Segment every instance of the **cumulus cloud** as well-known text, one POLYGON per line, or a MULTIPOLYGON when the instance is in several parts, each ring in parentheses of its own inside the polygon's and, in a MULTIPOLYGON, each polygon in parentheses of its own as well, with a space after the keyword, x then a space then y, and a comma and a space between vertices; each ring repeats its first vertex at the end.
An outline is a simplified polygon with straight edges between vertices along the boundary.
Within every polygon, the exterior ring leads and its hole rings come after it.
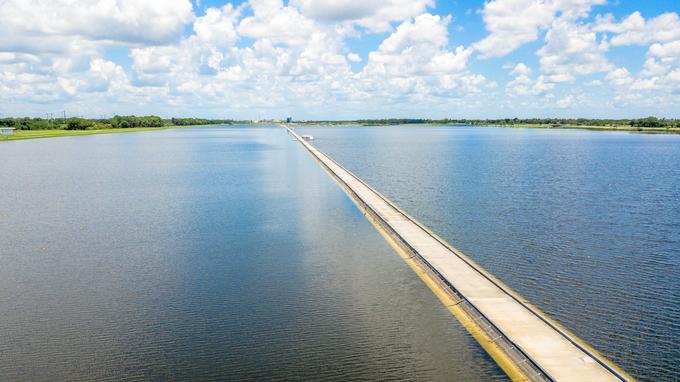
POLYGON ((677 13, 665 13, 646 21, 639 12, 634 12, 618 23, 615 22, 614 18, 611 14, 596 17, 596 23, 593 29, 599 32, 612 32, 616 34, 611 40, 611 44, 616 46, 625 45, 645 45, 654 42, 667 42, 676 40, 680 40, 680 19, 677 13))
MULTIPOLYGON (((141 87, 160 87, 167 89, 169 97, 195 97, 203 104, 227 105, 231 108, 283 108, 293 104, 315 107, 329 103, 341 103, 365 108, 370 102, 397 103, 409 99, 413 102, 426 102, 433 97, 448 97, 455 93, 456 97, 478 92, 493 85, 483 77, 468 70, 468 61, 473 49, 462 46, 449 50, 448 26, 452 18, 426 14, 402 22, 369 56, 363 69, 354 74, 349 62, 362 62, 361 57, 355 53, 349 52, 341 33, 300 13, 294 8, 275 1, 254 1, 251 5, 254 15, 239 19, 229 18, 231 25, 236 25, 236 35, 254 38, 255 42, 251 46, 238 47, 234 45, 210 43, 198 33, 183 39, 179 44, 167 46, 141 47, 132 50, 134 84, 141 87), (282 14, 294 14, 292 19, 305 28, 304 32, 284 34, 276 33, 282 27, 276 23, 282 14)), ((208 11, 204 17, 217 20, 216 14, 208 11)), ((228 8, 227 16, 235 14, 236 10, 228 8)), ((199 17, 194 24, 203 24, 203 20, 199 17)))
MULTIPOLYGON (((81 3, 71 0, 31 1, 7 0, 0 3, 0 52, 9 53, 12 59, 0 60, 0 87, 12 89, 7 95, 14 98, 19 97, 25 102, 45 103, 54 102, 66 103, 98 99, 97 93, 104 96, 120 91, 128 97, 136 91, 130 84, 124 69, 118 64, 103 58, 106 49, 114 47, 138 47, 169 44, 180 40, 184 27, 194 19, 191 3, 187 0, 148 0, 144 1, 96 0, 81 3)), ((0 94, 0 99, 8 99, 0 94)))
POLYGON ((301 14, 296 8, 284 5, 281 1, 252 0, 248 5, 252 10, 252 16, 242 17, 243 9, 227 5, 221 8, 208 8, 204 16, 197 18, 194 24, 195 34, 185 37, 178 44, 165 46, 141 47, 132 50, 134 84, 141 87, 160 87, 166 90, 170 96, 170 101, 188 97, 211 107, 247 108, 251 107, 282 108, 296 102, 323 101, 348 91, 352 87, 341 85, 351 82, 351 72, 343 43, 334 29, 321 25, 301 14), (234 45, 242 37, 253 38, 254 42, 245 46, 234 45))
POLYGON ((537 53, 540 58, 541 69, 552 82, 569 82, 574 81, 576 76, 580 76, 605 71, 612 68, 604 54, 607 49, 607 45, 598 41, 596 33, 585 25, 578 25, 562 19, 556 19, 545 36, 546 43, 537 53))
POLYGON ((523 63, 519 63, 511 69, 510 74, 514 78, 506 84, 505 93, 511 97, 524 96, 535 96, 542 95, 554 88, 554 84, 546 81, 545 77, 541 75, 534 79, 531 78, 532 69, 523 63))
POLYGON ((616 86, 627 86, 629 85, 634 81, 629 71, 625 68, 616 68, 608 73, 605 78, 608 81, 612 84, 616 86))
POLYGON ((7 0, 0 3, 0 50, 42 52, 63 51, 73 44, 90 45, 95 41, 141 44, 160 44, 179 39, 183 30, 183 26, 193 19, 192 4, 187 0, 155 0, 135 1, 113 0, 97 0, 79 3, 69 0, 40 1, 7 0))
POLYGON ((358 54, 354 53, 350 53, 347 55, 347 59, 352 62, 358 63, 362 61, 362 59, 358 54))
POLYGON ((496 0, 486 2, 481 13, 487 29, 490 33, 487 37, 473 45, 475 49, 481 52, 483 58, 505 56, 519 47, 527 43, 538 39, 540 31, 546 29, 560 13, 562 19, 571 20, 585 16, 593 5, 604 4, 606 0, 496 0))
POLYGON ((208 8, 204 16, 197 18, 194 23, 193 28, 198 39, 202 41, 211 43, 223 46, 228 45, 232 45, 237 41, 238 37, 235 24, 240 15, 242 7, 235 7, 230 3, 228 3, 220 8, 208 8))
POLYGON ((423 14, 410 21, 403 22, 389 37, 384 40, 376 51, 370 53, 367 70, 390 74, 394 76, 408 76, 422 74, 445 73, 457 73, 463 71, 467 68, 467 61, 472 50, 459 47, 453 52, 447 50, 448 38, 447 27, 451 19, 429 14, 423 14))
POLYGON ((391 29, 391 23, 405 20, 424 13, 428 7, 434 6, 434 0, 375 0, 371 1, 361 0, 292 0, 291 4, 298 7, 304 15, 317 19, 334 22, 351 22, 365 28, 371 32, 384 32, 391 29))
POLYGON ((619 19, 609 15, 586 18, 601 0, 488 0, 478 16, 469 11, 466 17, 481 17, 490 34, 471 46, 455 44, 463 28, 455 23, 453 15, 434 15, 435 0, 289 0, 250 0, 238 6, 226 1, 218 6, 203 6, 196 16, 189 0, 93 0, 81 3, 74 0, 37 1, 0 0, 0 105, 6 109, 22 103, 25 111, 41 105, 76 105, 87 112, 123 112, 120 107, 138 113, 141 105, 154 105, 155 109, 178 114, 195 114, 195 104, 208 114, 234 113, 238 117, 258 109, 286 115, 300 111, 325 117, 328 110, 361 114, 415 111, 450 110, 455 107, 484 109, 491 102, 525 106, 539 104, 552 110, 586 105, 589 100, 576 91, 563 91, 567 85, 577 89, 579 77, 588 76, 587 82, 606 84, 597 91, 614 90, 618 104, 664 95, 666 104, 680 88, 680 31, 677 13, 666 13, 647 19, 637 12, 619 19), (497 92, 497 84, 475 70, 475 51, 482 57, 501 57, 534 40, 542 45, 534 50, 539 62, 525 57, 518 63, 505 67, 508 75, 497 92), (610 49, 632 44, 649 46, 642 69, 634 72, 625 67, 614 67, 607 58, 610 49), (369 38, 380 38, 375 47, 354 44, 371 33, 383 33, 369 38), (131 63, 119 57, 128 54, 131 63))
MULTIPOLYGON (((656 43, 651 46, 648 51, 646 60, 642 69, 629 86, 635 90, 648 90, 659 91, 667 93, 672 93, 680 88, 680 40, 667 43, 656 43)), ((621 83, 612 82, 615 86, 621 83)))
POLYGON ((491 85, 483 76, 471 73, 468 69, 468 61, 473 49, 460 46, 453 51, 448 50, 448 33, 447 28, 452 18, 428 14, 426 13, 403 23, 397 27, 396 31, 383 41, 376 51, 370 53, 367 64, 361 74, 362 78, 385 79, 377 83, 388 94, 401 94, 409 92, 419 95, 444 95, 456 90, 467 92, 478 92, 484 87, 491 85))
POLYGON ((677 59, 680 55, 680 38, 678 40, 664 44, 660 43, 656 43, 650 46, 648 54, 652 57, 655 57, 666 61, 671 60, 677 59))
POLYGON ((510 74, 512 75, 519 76, 528 76, 531 72, 532 70, 527 66, 523 63, 519 63, 511 70, 510 74))
POLYGON ((485 4, 482 13, 486 28, 490 32, 489 36, 474 44, 474 48, 482 52, 484 57, 503 57, 525 43, 536 40, 538 36, 538 31, 550 23, 554 17, 554 11, 543 2, 531 0, 495 0, 485 4))
POLYGON ((122 68, 113 62, 97 58, 92 60, 88 71, 77 77, 59 77, 58 82, 66 93, 72 96, 81 93, 106 92, 113 87, 117 87, 121 89, 127 89, 127 78, 122 68))
POLYGON ((618 92, 617 98, 622 102, 626 100, 639 99, 643 97, 656 99, 665 95, 670 96, 680 88, 680 19, 676 13, 665 13, 647 20, 639 12, 635 12, 623 18, 620 22, 616 22, 612 15, 606 15, 597 18, 593 29, 598 31, 612 33, 610 41, 612 46, 636 45, 646 45, 650 44, 643 67, 638 73, 632 75, 626 67, 612 68, 605 78, 618 92))
POLYGON ((265 38, 276 43, 281 43, 289 45, 304 45, 308 40, 309 36, 318 29, 314 21, 302 15, 296 8, 289 6, 284 6, 283 1, 279 0, 250 0, 250 4, 254 14, 255 15, 242 19, 238 27, 238 32, 240 35, 256 39, 261 39, 265 38))
POLYGON ((556 101, 555 104, 557 107, 563 109, 572 107, 575 103, 575 99, 572 95, 568 95, 556 101))

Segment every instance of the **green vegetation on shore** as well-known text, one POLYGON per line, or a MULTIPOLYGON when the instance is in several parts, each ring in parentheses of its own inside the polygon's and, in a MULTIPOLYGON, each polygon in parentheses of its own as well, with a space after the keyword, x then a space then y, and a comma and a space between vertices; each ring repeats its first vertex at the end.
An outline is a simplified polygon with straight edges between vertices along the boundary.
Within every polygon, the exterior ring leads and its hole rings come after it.
POLYGON ((10 127, 19 130, 100 130, 126 128, 153 128, 171 126, 183 126, 239 123, 240 121, 220 119, 179 118, 163 119, 158 116, 117 116, 107 119, 61 118, 44 119, 40 118, 0 118, 0 127, 10 127))
POLYGON ((120 128, 98 129, 75 130, 59 129, 29 130, 16 130, 12 135, 6 136, 0 136, 0 141, 11 140, 20 140, 27 139, 46 138, 70 136, 92 135, 99 134, 119 133, 132 132, 153 131, 178 128, 198 127, 197 126, 174 126, 152 127, 120 128))
POLYGON ((539 128, 562 128, 604 130, 680 133, 680 119, 660 119, 653 117, 638 119, 587 119, 583 118, 573 119, 549 118, 535 118, 521 119, 517 118, 497 119, 372 119, 366 119, 351 121, 311 121, 297 122, 304 124, 345 125, 381 126, 398 125, 441 125, 464 126, 475 126, 539 128))
POLYGON ((220 119, 180 118, 163 119, 157 116, 115 116, 107 119, 63 118, 44 119, 40 118, 0 118, 0 127, 8 127, 16 129, 12 135, 6 136, 0 136, 0 141, 67 136, 101 134, 120 132, 134 132, 206 125, 243 123, 243 121, 220 119))
MULTIPOLYGON (((0 136, 0 141, 51 137, 145 131, 172 128, 222 124, 249 124, 253 122, 228 119, 177 118, 164 119, 158 116, 115 116, 107 119, 63 118, 44 119, 40 118, 0 118, 0 127, 9 127, 17 129, 11 136, 0 136)), ((680 119, 660 119, 653 117, 638 119, 561 119, 557 118, 499 119, 368 119, 337 121, 298 121, 294 124, 305 125, 329 125, 334 126, 351 125, 374 126, 411 125, 487 126, 505 128, 547 128, 604 130, 658 133, 671 133, 680 134, 680 119)), ((266 123, 276 123, 271 120, 266 123)))

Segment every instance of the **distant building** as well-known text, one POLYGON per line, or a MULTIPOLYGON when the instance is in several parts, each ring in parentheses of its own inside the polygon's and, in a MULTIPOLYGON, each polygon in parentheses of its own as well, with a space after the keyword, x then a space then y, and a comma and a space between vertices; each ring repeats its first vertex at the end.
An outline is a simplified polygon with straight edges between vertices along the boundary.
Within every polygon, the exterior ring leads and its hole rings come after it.
POLYGON ((15 128, 4 127, 0 127, 0 135, 4 136, 8 136, 13 134, 15 130, 15 128))
POLYGON ((290 116, 286 118, 286 123, 291 123, 292 121, 292 116, 291 118, 290 116))

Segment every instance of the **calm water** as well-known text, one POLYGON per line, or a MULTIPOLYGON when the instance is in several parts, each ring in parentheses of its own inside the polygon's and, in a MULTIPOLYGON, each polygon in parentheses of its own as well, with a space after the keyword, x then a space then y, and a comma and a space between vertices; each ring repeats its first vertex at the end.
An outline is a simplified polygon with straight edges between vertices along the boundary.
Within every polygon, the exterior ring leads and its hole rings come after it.
POLYGON ((651 381, 680 381, 680 136, 561 130, 430 127, 349 127, 299 129, 315 136, 315 145, 354 172, 534 303, 640 379, 651 381))
POLYGON ((196 129, 5 142, 0 142, 0 323, 0 380, 54 381, 111 380, 290 380, 299 379, 338 380, 367 379, 398 380, 505 380, 503 374, 381 237, 346 196, 310 156, 280 128, 204 128, 196 129))

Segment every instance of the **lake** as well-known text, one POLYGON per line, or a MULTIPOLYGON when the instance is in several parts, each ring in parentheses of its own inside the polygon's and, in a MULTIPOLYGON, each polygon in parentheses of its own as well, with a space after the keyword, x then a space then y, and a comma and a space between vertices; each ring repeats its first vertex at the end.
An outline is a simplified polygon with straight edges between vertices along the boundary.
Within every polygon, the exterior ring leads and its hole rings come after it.
POLYGON ((387 127, 335 127, 297 128, 302 133, 315 135, 314 145, 342 164, 540 308, 640 380, 655 381, 680 381, 680 200, 680 136, 639 134, 578 130, 427 126, 391 126, 387 127))
MULTIPOLYGON (((281 128, 212 127, 191 129, 0 142, 0 187, 3 199, 0 214, 0 380, 67 381, 106 380, 376 380, 507 380, 504 374, 401 259, 310 155, 281 128)), ((396 189, 383 182, 387 193, 409 192, 417 200, 424 184, 410 183, 396 189)), ((326 149, 363 131, 349 130, 337 140, 326 138, 319 141, 326 149)), ((429 171, 431 190, 443 179, 429 171)), ((391 149, 382 141, 377 141, 374 154, 391 149)), ((359 172, 364 176, 379 175, 372 166, 359 172)), ((400 171, 410 171, 407 163, 401 163, 400 171)), ((413 204, 403 203, 414 212, 413 204)))

